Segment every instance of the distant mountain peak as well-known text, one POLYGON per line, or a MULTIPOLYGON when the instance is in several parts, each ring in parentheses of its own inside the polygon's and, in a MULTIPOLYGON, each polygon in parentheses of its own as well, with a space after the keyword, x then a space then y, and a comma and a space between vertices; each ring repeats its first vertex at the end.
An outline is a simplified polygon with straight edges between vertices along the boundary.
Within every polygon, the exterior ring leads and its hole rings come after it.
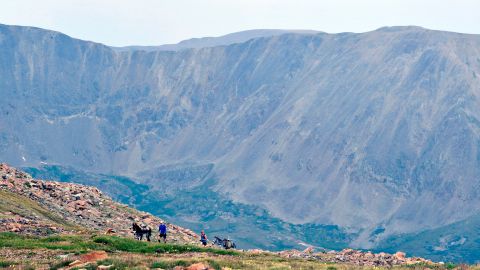
POLYGON ((302 34, 314 34, 321 33, 320 31, 310 30, 293 30, 271 29, 256 29, 252 30, 247 30, 228 34, 216 37, 209 37, 193 38, 181 41, 176 44, 168 44, 156 46, 136 46, 114 47, 115 50, 120 51, 142 50, 147 51, 176 51, 185 49, 189 49, 209 47, 222 46, 245 42, 251 39, 276 36, 289 33, 302 34))
POLYGON ((407 26, 387 26, 381 27, 375 30, 376 31, 390 32, 405 31, 417 31, 424 30, 422 31, 426 31, 430 30, 419 26, 409 25, 407 26))

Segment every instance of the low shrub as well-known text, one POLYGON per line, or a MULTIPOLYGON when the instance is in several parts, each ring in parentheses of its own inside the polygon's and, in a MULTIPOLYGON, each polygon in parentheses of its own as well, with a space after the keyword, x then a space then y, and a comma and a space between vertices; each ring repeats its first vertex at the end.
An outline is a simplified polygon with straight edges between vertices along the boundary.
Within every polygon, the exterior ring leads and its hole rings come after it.
POLYGON ((97 266, 103 265, 104 266, 108 266, 113 265, 113 267, 111 269, 117 270, 130 269, 134 268, 137 264, 133 261, 127 260, 123 260, 115 259, 107 258, 109 259, 102 260, 97 262, 97 266))
POLYGON ((154 262, 151 266, 151 268, 170 269, 172 269, 178 266, 186 267, 194 263, 195 262, 189 262, 182 260, 173 260, 171 261, 162 261, 154 262))
POLYGON ((210 266, 216 270, 220 270, 222 269, 222 265, 218 262, 214 260, 210 260, 212 259, 208 260, 207 261, 209 265, 210 266))
POLYGON ((445 266, 446 269, 454 269, 458 266, 456 264, 450 263, 446 263, 445 266))
POLYGON ((52 265, 51 267, 50 265, 50 270, 55 270, 63 268, 68 266, 72 261, 73 260, 64 260, 62 261, 61 261, 52 265))
POLYGON ((198 252, 205 252, 223 255, 238 255, 239 253, 235 251, 229 250, 225 250, 209 248, 203 248, 198 246, 188 245, 166 244, 159 243, 159 244, 140 241, 121 237, 113 236, 98 236, 93 238, 93 242, 99 244, 103 244, 106 250, 116 250, 129 252, 142 253, 175 253, 198 252))
POLYGON ((0 261, 0 268, 7 268, 13 265, 15 264, 13 262, 5 261, 0 261))

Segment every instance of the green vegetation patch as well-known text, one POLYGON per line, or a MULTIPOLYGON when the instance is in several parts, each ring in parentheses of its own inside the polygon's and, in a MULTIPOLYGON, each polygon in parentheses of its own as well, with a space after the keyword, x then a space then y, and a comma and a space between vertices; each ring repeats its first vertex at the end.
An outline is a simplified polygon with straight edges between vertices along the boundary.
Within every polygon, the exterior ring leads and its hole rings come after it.
POLYGON ((13 265, 15 265, 15 263, 14 262, 6 261, 0 261, 0 268, 7 268, 13 265))
POLYGON ((18 249, 39 249, 37 248, 54 249, 72 251, 82 251, 96 249, 100 249, 102 246, 97 244, 92 241, 86 240, 80 236, 54 236, 39 238, 41 237, 28 236, 20 235, 12 233, 0 233, 0 246, 18 249))
MULTIPOLYGON (((403 268, 420 269, 425 269, 423 270, 430 269, 437 269, 441 270, 448 269, 453 269, 457 268, 457 265, 452 263, 446 263, 443 265, 437 264, 421 263, 417 263, 415 264, 407 265, 403 266, 403 268)), ((464 268, 465 269, 469 269, 466 265, 464 268)), ((462 269, 462 267, 459 268, 462 269)))
POLYGON ((36 249, 41 248, 63 250, 80 253, 90 250, 120 251, 136 253, 185 253, 189 252, 206 253, 221 255, 230 255, 235 256, 241 254, 236 251, 210 248, 203 248, 198 246, 188 245, 162 244, 141 241, 115 236, 93 236, 89 237, 81 236, 59 236, 39 237, 19 235, 14 233, 0 233, 0 246, 18 249, 36 249))
POLYGON ((162 261, 154 262, 151 266, 151 268, 158 269, 156 268, 165 269, 172 269, 177 266, 180 266, 185 267, 190 265, 194 262, 188 262, 184 260, 175 260, 167 261, 166 260, 162 261))
POLYGON ((97 244, 101 244, 103 245, 102 249, 114 251, 121 251, 137 253, 175 253, 198 252, 205 252, 214 254, 225 255, 239 255, 239 252, 235 251, 226 250, 210 248, 203 248, 198 246, 190 245, 182 245, 155 243, 144 242, 126 238, 114 236, 98 236, 92 240, 97 244))
POLYGON ((63 260, 54 264, 50 267, 50 270, 56 270, 64 268, 68 266, 69 266, 69 264, 73 261, 71 260, 63 260))
POLYGON ((181 266, 185 267, 197 263, 201 262, 208 265, 212 268, 216 270, 220 270, 224 268, 239 269, 244 269, 245 265, 240 259, 236 260, 219 260, 215 259, 197 260, 193 259, 193 260, 178 259, 176 260, 163 260, 152 263, 150 267, 154 269, 173 269, 177 266, 181 266))
POLYGON ((407 251, 408 255, 422 257, 435 261, 439 261, 459 263, 477 263, 480 257, 480 249, 477 248, 480 241, 480 215, 474 215, 465 220, 430 230, 425 231, 418 233, 393 235, 383 240, 373 251, 376 252, 384 252, 393 253, 398 250, 407 251))

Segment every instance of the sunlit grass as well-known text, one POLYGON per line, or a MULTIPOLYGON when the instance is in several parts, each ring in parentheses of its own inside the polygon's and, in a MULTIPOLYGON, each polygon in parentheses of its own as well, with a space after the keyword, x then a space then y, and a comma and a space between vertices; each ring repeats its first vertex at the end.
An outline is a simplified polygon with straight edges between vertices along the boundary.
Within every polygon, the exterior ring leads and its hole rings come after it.
POLYGON ((191 245, 168 244, 144 242, 117 236, 58 236, 41 237, 25 236, 12 233, 0 233, 0 246, 21 249, 33 249, 37 248, 56 249, 77 252, 84 252, 90 250, 120 251, 138 253, 173 253, 200 252, 235 256, 240 254, 236 251, 226 250, 211 248, 207 248, 191 245))

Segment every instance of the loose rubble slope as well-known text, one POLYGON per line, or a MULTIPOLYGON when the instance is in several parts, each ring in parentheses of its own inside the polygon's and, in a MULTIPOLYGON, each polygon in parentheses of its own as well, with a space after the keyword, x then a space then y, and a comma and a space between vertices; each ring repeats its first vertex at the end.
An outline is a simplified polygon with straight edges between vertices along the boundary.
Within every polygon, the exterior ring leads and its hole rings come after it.
POLYGON ((341 251, 325 251, 316 253, 311 246, 303 251, 292 250, 282 251, 276 254, 283 258, 294 259, 304 259, 329 263, 344 264, 361 266, 376 267, 382 266, 387 267, 407 265, 421 265, 440 266, 444 264, 440 263, 435 263, 426 259, 418 257, 407 257, 405 253, 400 251, 393 254, 389 254, 384 252, 378 253, 373 253, 369 251, 362 251, 350 249, 345 249, 341 251))
MULTIPOLYGON (((148 213, 139 211, 122 204, 115 202, 96 188, 77 184, 38 180, 21 171, 2 163, 0 167, 0 232, 7 231, 23 234, 44 235, 55 233, 67 233, 76 234, 91 231, 115 233, 124 236, 131 236, 131 225, 134 220, 155 229, 163 220, 148 213)), ((167 224, 169 231, 169 241, 176 243, 198 243, 198 236, 190 230, 171 224, 167 224)))

